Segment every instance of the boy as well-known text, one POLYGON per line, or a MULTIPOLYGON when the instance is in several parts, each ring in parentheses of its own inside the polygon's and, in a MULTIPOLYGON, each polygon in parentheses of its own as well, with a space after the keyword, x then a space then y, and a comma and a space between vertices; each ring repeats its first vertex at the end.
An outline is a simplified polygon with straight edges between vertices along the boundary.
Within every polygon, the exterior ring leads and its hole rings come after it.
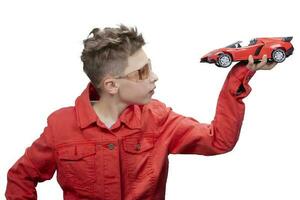
POLYGON ((84 47, 81 58, 83 62, 83 68, 90 80, 86 88, 75 102, 75 106, 62 108, 52 113, 47 120, 47 125, 38 139, 27 149, 25 153, 12 167, 8 173, 8 180, 6 192, 6 198, 10 200, 23 199, 37 199, 36 188, 37 183, 51 179, 57 169, 57 180, 63 190, 65 200, 89 199, 126 200, 161 200, 165 198, 165 191, 168 169, 168 154, 186 154, 213 155, 226 153, 232 150, 238 139, 244 115, 245 106, 242 99, 250 93, 251 89, 248 82, 258 69, 272 69, 276 64, 268 64, 265 56, 260 64, 254 64, 251 55, 247 65, 239 63, 232 68, 227 77, 219 96, 215 117, 211 124, 203 124, 192 118, 183 116, 175 112, 160 101, 151 98, 154 92, 155 84, 158 78, 151 68, 151 61, 141 47, 145 44, 142 35, 137 33, 137 29, 129 28, 121 24, 118 28, 93 29, 89 36, 84 42, 84 47))

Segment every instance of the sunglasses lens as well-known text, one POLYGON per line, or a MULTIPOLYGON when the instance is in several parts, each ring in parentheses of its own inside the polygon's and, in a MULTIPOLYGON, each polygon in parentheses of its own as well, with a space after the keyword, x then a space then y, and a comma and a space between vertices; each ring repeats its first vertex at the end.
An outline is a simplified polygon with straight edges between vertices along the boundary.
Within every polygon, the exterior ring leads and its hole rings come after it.
POLYGON ((139 76, 141 80, 144 80, 148 78, 150 74, 151 70, 151 64, 149 59, 148 65, 147 63, 143 68, 139 70, 139 76))
POLYGON ((136 77, 138 74, 138 80, 143 80, 148 79, 152 70, 150 58, 148 62, 148 63, 142 67, 142 68, 132 72, 126 75, 126 77, 132 80, 136 80, 137 77, 136 77))
POLYGON ((143 79, 147 79, 149 76, 149 68, 148 63, 147 66, 146 64, 144 68, 143 66, 142 73, 142 77, 143 79))

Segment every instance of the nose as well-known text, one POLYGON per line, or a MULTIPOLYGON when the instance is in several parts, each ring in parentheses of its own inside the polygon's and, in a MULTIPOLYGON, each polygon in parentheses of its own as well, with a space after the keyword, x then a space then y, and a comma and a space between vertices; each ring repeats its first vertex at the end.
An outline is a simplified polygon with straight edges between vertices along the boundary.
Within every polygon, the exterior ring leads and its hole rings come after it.
POLYGON ((152 82, 156 82, 158 79, 158 77, 152 70, 150 76, 150 81, 152 82))

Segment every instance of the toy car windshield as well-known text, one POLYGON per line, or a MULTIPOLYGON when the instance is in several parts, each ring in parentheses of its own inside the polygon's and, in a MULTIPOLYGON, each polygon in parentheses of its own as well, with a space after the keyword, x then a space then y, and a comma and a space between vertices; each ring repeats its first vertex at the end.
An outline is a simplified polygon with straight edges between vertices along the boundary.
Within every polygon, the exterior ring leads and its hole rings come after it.
POLYGON ((241 47, 240 43, 242 43, 242 41, 238 41, 225 47, 226 48, 240 48, 241 47))

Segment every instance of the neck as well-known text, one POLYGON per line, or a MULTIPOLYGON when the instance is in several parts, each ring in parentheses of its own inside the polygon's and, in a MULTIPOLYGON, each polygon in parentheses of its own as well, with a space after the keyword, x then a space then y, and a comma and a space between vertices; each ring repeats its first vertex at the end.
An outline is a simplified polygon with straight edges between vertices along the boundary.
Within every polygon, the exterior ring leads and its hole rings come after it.
POLYGON ((100 119, 102 121, 107 124, 113 124, 118 118, 123 111, 128 105, 124 103, 120 103, 120 100, 111 95, 102 95, 99 101, 92 103, 92 105, 96 113, 100 119))

